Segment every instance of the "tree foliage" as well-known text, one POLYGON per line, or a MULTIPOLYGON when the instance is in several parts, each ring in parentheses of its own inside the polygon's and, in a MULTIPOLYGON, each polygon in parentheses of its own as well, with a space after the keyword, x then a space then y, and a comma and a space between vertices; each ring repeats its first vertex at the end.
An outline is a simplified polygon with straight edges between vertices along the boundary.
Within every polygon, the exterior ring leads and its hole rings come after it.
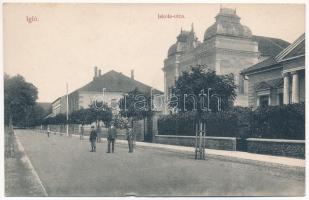
MULTIPOLYGON (((180 112, 188 111, 192 111, 194 107, 193 106, 194 102, 192 96, 193 94, 197 99, 195 108, 199 111, 202 111, 202 101, 204 101, 204 107, 208 105, 208 89, 211 88, 209 91, 209 97, 210 99, 209 104, 212 111, 216 111, 218 106, 218 99, 216 96, 220 98, 221 103, 220 104, 221 110, 225 110, 231 107, 236 96, 236 86, 234 83, 234 78, 233 74, 225 75, 216 75, 216 72, 211 70, 206 71, 201 65, 196 67, 192 67, 190 72, 185 71, 177 80, 175 86, 172 90, 173 96, 178 98, 178 103, 179 103, 177 107, 180 112), (204 96, 204 100, 200 97, 204 96), (202 91, 204 92, 202 96, 202 91), (187 98, 184 96, 187 95, 187 98)), ((174 106, 173 104, 169 106, 174 106)))
POLYGON ((153 113, 151 105, 151 97, 150 93, 143 93, 136 89, 134 89, 134 90, 125 95, 120 99, 119 104, 120 111, 120 115, 127 118, 131 118, 133 120, 140 120, 152 115, 153 113))
POLYGON ((5 121, 5 125, 11 123, 16 126, 24 126, 26 121, 29 119, 29 112, 35 113, 38 111, 35 103, 38 97, 38 92, 36 87, 32 83, 26 82, 22 76, 18 75, 11 77, 5 74, 4 79, 4 105, 5 121))
POLYGON ((96 108, 94 104, 91 104, 89 110, 89 118, 93 120, 93 122, 98 121, 102 121, 107 125, 111 122, 113 117, 111 108, 106 104, 103 104, 97 108, 96 108))
POLYGON ((21 125, 19 126, 27 127, 31 127, 39 125, 41 125, 46 114, 46 112, 40 105, 36 103, 34 106, 29 107, 28 111, 27 111, 25 120, 19 124, 21 125))
POLYGON ((67 118, 66 120, 66 115, 62 113, 59 114, 55 115, 57 116, 45 118, 42 122, 42 124, 46 125, 49 124, 58 125, 62 125, 66 124, 67 118))

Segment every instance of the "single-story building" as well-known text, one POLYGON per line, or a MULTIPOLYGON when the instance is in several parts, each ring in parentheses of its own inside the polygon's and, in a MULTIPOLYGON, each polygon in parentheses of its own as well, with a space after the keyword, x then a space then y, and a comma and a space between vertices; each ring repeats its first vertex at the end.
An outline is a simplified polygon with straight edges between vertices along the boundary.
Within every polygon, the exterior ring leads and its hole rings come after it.
POLYGON ((255 108, 259 106, 264 106, 269 105, 273 106, 278 105, 305 102, 305 34, 303 34, 275 57, 269 57, 250 67, 241 71, 241 75, 248 81, 248 105, 255 108))

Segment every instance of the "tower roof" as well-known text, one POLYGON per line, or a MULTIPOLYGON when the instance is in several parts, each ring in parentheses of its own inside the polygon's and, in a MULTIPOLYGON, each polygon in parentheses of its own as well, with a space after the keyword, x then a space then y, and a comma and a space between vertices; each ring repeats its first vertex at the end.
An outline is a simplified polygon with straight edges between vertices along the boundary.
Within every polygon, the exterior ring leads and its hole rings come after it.
POLYGON ((170 56, 176 53, 180 53, 185 51, 196 47, 199 43, 194 31, 193 22, 191 26, 191 31, 186 31, 181 29, 181 31, 179 35, 177 37, 177 41, 169 48, 168 52, 168 56, 170 56))
POLYGON ((220 11, 216 17, 216 22, 205 31, 204 37, 204 41, 209 39, 216 35, 223 35, 237 37, 247 38, 251 38, 252 36, 251 30, 246 26, 242 25, 240 22, 240 17, 236 15, 236 11, 235 9, 225 8, 221 8, 220 11))

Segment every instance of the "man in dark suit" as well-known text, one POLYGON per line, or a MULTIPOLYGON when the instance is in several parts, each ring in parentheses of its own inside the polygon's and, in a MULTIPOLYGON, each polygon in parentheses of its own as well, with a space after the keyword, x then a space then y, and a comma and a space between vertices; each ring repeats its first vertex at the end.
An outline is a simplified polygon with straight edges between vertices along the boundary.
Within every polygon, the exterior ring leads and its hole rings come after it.
POLYGON ((97 133, 94 127, 95 126, 91 126, 91 132, 89 138, 91 145, 91 152, 96 152, 96 145, 97 133))
POLYGON ((114 153, 114 147, 115 141, 117 137, 117 133, 116 128, 112 123, 111 126, 108 131, 108 138, 107 136, 108 144, 108 149, 107 153, 112 153, 110 152, 114 153), (110 147, 112 144, 112 151, 109 150, 111 150, 110 147))
POLYGON ((133 144, 135 136, 133 131, 132 128, 128 127, 127 127, 126 131, 127 141, 128 141, 129 153, 133 153, 133 144))

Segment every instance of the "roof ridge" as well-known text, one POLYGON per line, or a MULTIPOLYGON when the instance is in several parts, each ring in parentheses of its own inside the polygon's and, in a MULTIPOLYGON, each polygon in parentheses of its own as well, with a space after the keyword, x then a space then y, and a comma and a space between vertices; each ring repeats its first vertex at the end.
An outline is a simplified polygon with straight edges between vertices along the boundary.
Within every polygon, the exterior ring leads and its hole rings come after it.
POLYGON ((119 74, 125 77, 129 80, 135 82, 136 82, 143 85, 144 86, 149 87, 151 89, 152 88, 154 90, 160 91, 161 93, 161 91, 153 87, 146 84, 135 79, 130 78, 130 77, 125 75, 125 74, 120 73, 122 72, 118 72, 119 74))
POLYGON ((276 61, 278 62, 289 53, 297 46, 303 41, 305 40, 305 33, 304 33, 300 36, 292 43, 282 51, 275 57, 276 61))

